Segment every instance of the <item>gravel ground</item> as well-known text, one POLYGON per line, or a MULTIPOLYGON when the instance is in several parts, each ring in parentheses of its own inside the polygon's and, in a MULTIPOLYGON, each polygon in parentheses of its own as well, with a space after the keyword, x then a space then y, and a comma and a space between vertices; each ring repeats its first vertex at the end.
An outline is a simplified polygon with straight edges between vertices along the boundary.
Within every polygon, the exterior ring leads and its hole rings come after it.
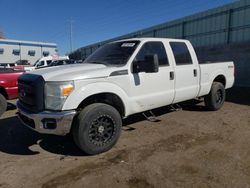
POLYGON ((157 115, 158 122, 149 122, 140 114, 132 116, 125 120, 121 137, 117 145, 111 151, 95 156, 84 156, 73 143, 69 136, 64 137, 41 135, 21 125, 15 114, 15 108, 12 104, 0 120, 0 187, 119 187, 184 187, 250 187, 250 89, 244 88, 235 88, 228 91, 227 101, 222 109, 216 112, 209 112, 203 107, 203 103, 192 104, 188 103, 181 104, 183 110, 176 112, 171 112, 170 107, 166 107, 152 111, 157 115))

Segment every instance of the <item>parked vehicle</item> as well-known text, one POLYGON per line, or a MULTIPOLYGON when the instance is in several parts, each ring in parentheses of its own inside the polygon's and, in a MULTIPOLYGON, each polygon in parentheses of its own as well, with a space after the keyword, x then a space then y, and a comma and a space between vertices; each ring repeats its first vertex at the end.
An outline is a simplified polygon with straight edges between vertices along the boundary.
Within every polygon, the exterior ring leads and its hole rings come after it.
POLYGON ((69 57, 67 56, 61 56, 61 57, 59 56, 55 59, 53 59, 53 56, 46 56, 48 57, 43 57, 37 61, 34 65, 33 70, 36 69, 42 68, 50 66, 50 64, 54 61, 65 60, 69 60, 69 57))
POLYGON ((28 60, 19 60, 14 63, 18 65, 23 65, 30 66, 30 64, 28 60))
POLYGON ((225 89, 232 87, 234 82, 234 62, 221 62, 215 63, 199 64, 194 50, 190 42, 185 40, 154 38, 140 38, 113 42, 102 46, 86 59, 83 64, 55 67, 44 70, 37 70, 29 74, 25 74, 19 78, 20 96, 17 104, 19 116, 24 124, 41 133, 63 135, 72 132, 74 140, 78 147, 87 154, 96 154, 107 151, 113 147, 117 141, 120 135, 122 123, 122 119, 136 113, 144 112, 152 109, 180 102, 198 97, 204 97, 206 107, 210 110, 217 110, 221 108, 225 100, 225 89))
POLYGON ((18 97, 18 93, 17 80, 20 75, 23 74, 23 71, 20 71, 8 68, 0 68, 0 116, 6 111, 7 105, 7 100, 9 100, 14 99, 18 97))
POLYGON ((28 60, 19 60, 15 62, 16 66, 13 68, 15 69, 27 71, 29 71, 34 69, 33 66, 32 67, 28 60))
POLYGON ((53 61, 49 66, 48 64, 49 67, 52 66, 69 65, 72 64, 76 64, 76 62, 72 60, 59 60, 57 61, 53 61))
POLYGON ((17 65, 17 61, 16 63, 2 63, 0 64, 0 68, 12 69, 19 70, 23 70, 21 71, 28 70, 29 70, 29 67, 31 66, 22 65, 21 66, 19 61, 17 65))
POLYGON ((18 65, 15 63, 0 63, 0 68, 8 68, 6 69, 11 68, 13 68, 18 65))

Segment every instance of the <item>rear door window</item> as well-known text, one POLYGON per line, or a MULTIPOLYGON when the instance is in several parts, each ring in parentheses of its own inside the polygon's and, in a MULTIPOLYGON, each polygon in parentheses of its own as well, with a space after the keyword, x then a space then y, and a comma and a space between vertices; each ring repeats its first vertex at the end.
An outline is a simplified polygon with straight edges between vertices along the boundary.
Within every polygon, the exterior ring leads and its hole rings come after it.
POLYGON ((191 56, 189 50, 187 46, 184 42, 170 42, 170 45, 172 49, 175 59, 176 64, 177 66, 180 65, 188 65, 193 64, 191 56))

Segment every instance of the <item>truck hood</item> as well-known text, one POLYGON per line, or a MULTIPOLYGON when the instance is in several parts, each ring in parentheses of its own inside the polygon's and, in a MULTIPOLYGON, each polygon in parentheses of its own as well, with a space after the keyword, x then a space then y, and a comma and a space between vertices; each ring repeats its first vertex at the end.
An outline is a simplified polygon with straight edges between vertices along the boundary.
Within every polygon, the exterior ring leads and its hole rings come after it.
POLYGON ((87 64, 81 64, 67 65, 59 66, 44 68, 36 70, 29 72, 29 74, 35 74, 43 76, 44 80, 47 81, 61 81, 78 80, 94 78, 107 77, 109 76, 111 72, 116 68, 112 67, 108 67, 102 64, 89 64, 85 63, 87 64))

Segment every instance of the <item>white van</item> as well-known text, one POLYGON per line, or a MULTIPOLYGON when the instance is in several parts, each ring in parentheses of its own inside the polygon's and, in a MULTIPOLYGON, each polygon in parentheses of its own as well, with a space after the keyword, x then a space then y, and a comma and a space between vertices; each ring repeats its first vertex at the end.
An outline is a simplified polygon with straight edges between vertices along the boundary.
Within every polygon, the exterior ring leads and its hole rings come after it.
POLYGON ((46 56, 48 57, 43 57, 35 62, 35 64, 27 70, 25 71, 30 71, 36 69, 46 67, 50 65, 53 61, 64 60, 69 60, 69 57, 67 56, 46 56))

